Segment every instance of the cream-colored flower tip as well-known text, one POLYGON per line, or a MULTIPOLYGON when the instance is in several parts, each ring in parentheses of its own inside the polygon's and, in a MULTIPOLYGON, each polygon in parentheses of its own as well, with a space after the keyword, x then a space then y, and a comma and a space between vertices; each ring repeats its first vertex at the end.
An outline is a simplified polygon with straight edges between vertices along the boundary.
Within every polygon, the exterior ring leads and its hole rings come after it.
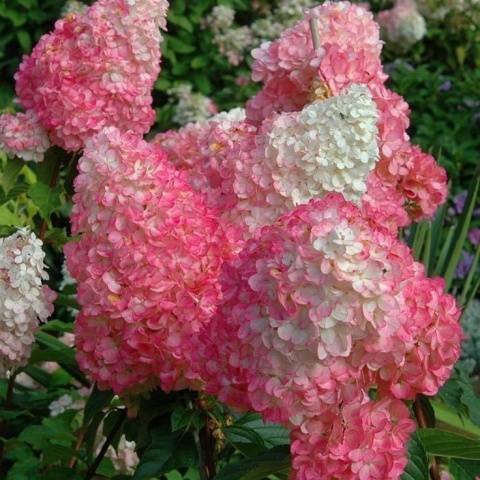
POLYGON ((363 85, 354 84, 341 94, 321 102, 315 102, 307 106, 300 113, 280 115, 275 121, 266 146, 266 161, 270 164, 275 188, 281 195, 290 199, 293 205, 305 204, 311 199, 332 192, 342 193, 345 199, 359 203, 361 196, 366 190, 367 176, 374 167, 379 157, 377 124, 378 116, 375 104, 367 87, 363 85))

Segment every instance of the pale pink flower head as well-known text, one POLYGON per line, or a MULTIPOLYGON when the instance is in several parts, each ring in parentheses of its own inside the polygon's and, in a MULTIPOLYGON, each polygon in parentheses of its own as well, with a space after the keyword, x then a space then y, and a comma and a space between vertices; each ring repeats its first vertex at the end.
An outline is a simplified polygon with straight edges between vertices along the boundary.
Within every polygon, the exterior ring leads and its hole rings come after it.
POLYGON ((396 49, 403 52, 409 49, 410 47, 423 38, 426 33, 426 24, 425 20, 418 10, 415 0, 396 0, 394 7, 392 9, 383 11, 378 14, 377 18, 382 30, 382 37, 396 49))
POLYGON ((88 140, 82 157, 79 162, 79 175, 76 180, 71 229, 76 233, 82 233, 81 239, 66 246, 65 250, 69 271, 79 283, 78 300, 82 309, 76 328, 76 342, 79 364, 100 386, 122 392, 128 389, 145 389, 157 384, 166 390, 185 387, 183 376, 192 349, 190 343, 203 324, 209 321, 221 299, 221 291, 218 279, 223 261, 231 255, 231 246, 213 211, 206 207, 202 196, 191 189, 184 174, 175 170, 160 147, 147 143, 133 133, 123 133, 111 126, 88 140))
POLYGON ((39 162, 43 160, 44 154, 51 144, 45 131, 39 123, 36 116, 32 111, 27 113, 7 114, 0 115, 0 149, 5 151, 9 156, 17 156, 26 161, 30 161, 39 162))
POLYGON ((28 111, 34 112, 53 143, 71 151, 81 149, 86 139, 104 127, 113 125, 123 130, 131 130, 139 134, 147 133, 154 120, 155 114, 152 105, 151 89, 159 71, 161 37, 159 27, 165 27, 165 16, 168 3, 164 0, 99 0, 83 14, 70 14, 56 22, 54 31, 42 37, 30 55, 25 57, 15 77, 17 94, 20 104, 28 111))

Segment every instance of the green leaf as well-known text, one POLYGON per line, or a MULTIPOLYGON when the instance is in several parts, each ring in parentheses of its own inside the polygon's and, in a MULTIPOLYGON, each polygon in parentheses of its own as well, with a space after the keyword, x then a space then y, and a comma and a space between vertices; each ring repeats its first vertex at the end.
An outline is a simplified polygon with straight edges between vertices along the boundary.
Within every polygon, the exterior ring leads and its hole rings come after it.
POLYGON ((18 41, 22 48, 25 53, 29 52, 31 49, 32 45, 32 41, 30 35, 27 30, 21 29, 16 32, 18 41))
POLYGON ((29 196, 38 208, 40 214, 45 220, 49 219, 51 214, 59 210, 62 204, 60 194, 61 196, 62 190, 60 186, 52 187, 40 182, 38 182, 30 187, 29 192, 29 196))
POLYGON ((477 248, 472 264, 462 289, 462 292, 459 299, 459 303, 463 306, 465 305, 469 296, 468 294, 474 277, 477 272, 480 259, 480 244, 477 248))
POLYGON ((223 468, 214 478, 214 480, 262 480, 270 475, 288 471, 290 467, 290 461, 289 448, 286 446, 279 446, 251 458, 245 459, 235 463, 230 464, 223 468))
POLYGON ((458 224, 455 229, 454 238, 454 242, 451 248, 448 256, 449 260, 447 264, 444 276, 446 289, 448 291, 452 283, 455 270, 460 259, 463 247, 467 238, 469 228, 480 186, 480 176, 477 176, 476 180, 471 184, 464 208, 458 224))
POLYGON ((168 14, 168 21, 173 24, 178 26, 183 29, 191 33, 193 32, 193 26, 191 22, 186 17, 182 15, 177 15, 172 9, 168 14))
POLYGON ((201 55, 203 56, 196 56, 191 62, 191 67, 194 69, 199 69, 204 67, 207 66, 210 60, 209 59, 206 55, 201 55))
POLYGON ((164 466, 172 456, 175 450, 176 446, 175 438, 167 428, 158 428, 151 431, 152 442, 148 448, 141 457, 137 468, 133 476, 133 480, 149 480, 153 477, 163 472, 163 468, 164 466))
POLYGON ((455 480, 476 480, 476 479, 480 473, 480 462, 454 459, 450 459, 449 464, 449 471, 453 476, 455 480))
POLYGON ((114 395, 111 390, 99 390, 96 383, 89 397, 85 406, 84 415, 84 425, 87 425, 96 414, 100 412, 109 405, 114 395))
POLYGON ((186 43, 178 38, 170 36, 168 36, 168 47, 172 49, 173 51, 178 53, 185 54, 191 53, 195 51, 195 47, 194 46, 187 43, 186 43))
POLYGON ((428 459, 424 448, 418 437, 417 433, 414 433, 411 438, 408 445, 408 452, 409 462, 400 480, 429 480, 428 459))
POLYGON ((59 248, 63 247, 63 246, 72 239, 68 236, 65 228, 58 228, 54 227, 56 228, 51 228, 47 231, 45 235, 44 240, 51 243, 55 246, 59 248))
POLYGON ((436 456, 443 456, 449 458, 458 458, 470 460, 480 460, 480 442, 448 431, 437 429, 418 429, 418 435, 427 453, 436 456))
MULTIPOLYGON (((172 413, 170 420, 171 424, 172 432, 174 432, 184 428, 185 427, 189 427, 194 420, 197 415, 197 418, 200 413, 192 409, 188 409, 183 407, 177 407, 172 413)), ((198 429, 198 418, 196 420, 198 429)))
POLYGON ((0 180, 0 184, 4 190, 5 194, 8 194, 15 184, 17 177, 25 164, 18 158, 9 158, 4 168, 3 167, 2 175, 0 180))
POLYGON ((171 82, 167 79, 160 77, 155 83, 155 89, 161 91, 167 91, 171 86, 171 82))
POLYGON ((265 448, 265 444, 260 434, 253 429, 246 426, 238 425, 234 425, 227 427, 223 430, 227 438, 232 444, 243 443, 252 443, 258 447, 265 448))

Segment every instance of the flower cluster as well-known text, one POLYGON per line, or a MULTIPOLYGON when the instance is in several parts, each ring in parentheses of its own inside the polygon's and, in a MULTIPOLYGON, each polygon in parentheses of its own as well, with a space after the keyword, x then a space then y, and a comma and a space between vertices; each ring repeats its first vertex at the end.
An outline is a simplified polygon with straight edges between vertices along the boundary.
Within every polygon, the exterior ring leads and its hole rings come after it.
POLYGON ((8 155, 17 156, 26 161, 31 161, 38 162, 43 160, 44 153, 48 150, 50 143, 47 135, 43 128, 39 125, 38 120, 33 112, 14 114, 5 114, 0 117, 0 149, 5 151, 8 155))
POLYGON ((364 402, 358 401, 342 408, 333 416, 317 418, 310 422, 306 431, 301 429, 294 430, 292 434, 292 445, 294 478, 306 479, 331 478, 354 480, 390 480, 399 479, 406 465, 406 443, 410 434, 414 429, 414 422, 410 419, 407 407, 401 401, 387 399, 376 402, 364 402))
POLYGON ((77 355, 80 366, 103 387, 108 387, 119 393, 132 388, 146 388, 159 383, 165 391, 184 386, 183 375, 191 351, 190 342, 204 322, 208 321, 220 300, 220 287, 218 281, 222 260, 230 255, 229 244, 215 216, 188 184, 185 175, 167 162, 166 155, 159 147, 147 143, 133 133, 123 133, 113 127, 109 127, 87 141, 79 166, 80 173, 76 179, 72 223, 73 232, 83 234, 80 240, 66 246, 68 269, 79 283, 78 298, 82 308, 76 322, 76 337, 77 355))
POLYGON ((296 208, 272 225, 257 230, 255 237, 247 242, 239 257, 225 266, 223 282, 225 302, 212 321, 204 329, 199 338, 192 375, 204 379, 206 391, 237 408, 261 412, 265 419, 286 424, 302 439, 292 443, 293 463, 298 479, 329 478, 398 478, 406 462, 405 442, 412 425, 406 408, 398 400, 414 399, 417 393, 435 394, 448 377, 460 352, 461 331, 458 321, 460 312, 452 296, 443 293, 442 280, 425 278, 422 266, 414 261, 408 249, 392 233, 366 218, 358 208, 338 194, 329 194, 324 198, 296 208), (376 388, 384 404, 385 423, 365 425, 365 410, 380 408, 366 401, 370 388, 376 388), (357 418, 361 425, 341 420, 345 411, 357 418), (373 458, 375 469, 370 475, 356 476, 370 465, 373 458), (388 418, 397 414, 404 420, 397 422, 388 418))
MULTIPOLYGON (((377 134, 377 111, 368 89, 362 85, 354 84, 343 93, 325 100, 312 103, 299 112, 280 114, 269 118, 255 135, 254 143, 256 147, 235 170, 234 188, 239 200, 238 208, 249 227, 253 230, 258 227, 272 222, 281 214, 298 205, 307 203, 312 198, 320 197, 329 192, 341 192, 346 199, 358 202, 366 189, 366 181, 378 158, 377 134)), ((235 149, 232 154, 237 155, 235 149)))
POLYGON ((342 402, 346 402, 355 389, 361 388, 365 393, 373 384, 386 394, 402 399, 413 398, 416 393, 434 394, 447 378, 459 354, 460 328, 458 324, 459 311, 452 297, 442 294, 442 281, 425 278, 421 265, 414 262, 408 249, 387 230, 364 217, 359 209, 338 194, 329 194, 321 200, 313 200, 307 205, 298 207, 271 226, 258 230, 239 255, 225 270, 223 282, 226 301, 208 328, 198 354, 212 358, 212 362, 195 362, 205 370, 199 375, 207 381, 207 391, 216 394, 227 403, 241 401, 241 406, 262 412, 269 420, 300 424, 310 416, 319 415, 342 402))
POLYGON ((378 26, 373 20, 373 15, 362 7, 343 2, 332 3, 328 2, 307 12, 304 19, 292 28, 285 31, 278 40, 264 44, 253 52, 253 79, 264 83, 261 91, 247 103, 247 118, 250 122, 261 125, 274 112, 299 112, 314 99, 324 99, 342 93, 353 84, 363 84, 369 89, 378 113, 377 127, 379 134, 378 144, 380 157, 371 175, 376 177, 368 181, 368 186, 373 186, 374 191, 367 190, 364 200, 366 210, 390 224, 392 229, 406 225, 411 221, 430 217, 440 203, 445 202, 447 187, 445 171, 435 163, 434 159, 410 144, 407 129, 409 125, 409 107, 402 98, 385 87, 384 83, 387 77, 383 71, 380 59, 381 45, 378 26), (309 22, 312 18, 318 26, 320 48, 313 48, 309 22), (388 208, 392 214, 385 212, 384 194, 387 190, 394 199, 395 209, 388 208), (424 174, 433 170, 432 176, 424 174))
MULTIPOLYGON (((64 247, 69 270, 78 283, 79 314, 75 326, 78 365, 100 386, 125 395, 159 387, 166 391, 188 387, 214 394, 233 407, 258 411, 266 419, 283 423, 292 431, 293 477, 297 480, 324 479, 398 479, 406 463, 406 440, 414 425, 403 402, 419 394, 433 395, 447 379, 460 352, 459 310, 452 296, 445 294, 442 279, 430 279, 396 235, 399 227, 432 215, 446 197, 446 175, 433 158, 408 142, 409 108, 402 98, 385 87, 386 77, 380 59, 379 29, 367 9, 344 2, 326 3, 309 11, 299 23, 254 51, 253 78, 263 83, 260 92, 243 108, 188 124, 178 131, 163 132, 147 143, 142 137, 153 120, 150 91, 158 71, 160 32, 166 3, 160 0, 99 0, 82 15, 71 15, 58 22, 55 31, 42 39, 17 75, 17 92, 24 107, 46 130, 52 142, 71 150, 85 148, 78 164, 71 231, 81 237, 64 247), (312 45, 311 22, 318 28, 319 45, 312 45)), ((220 32, 232 19, 232 12, 221 7, 211 26, 220 32)), ((196 115, 181 120, 198 120, 196 115)))
POLYGON ((42 285, 42 281, 48 279, 44 262, 45 254, 42 249, 42 241, 26 229, 20 229, 14 234, 5 238, 0 238, 0 374, 4 375, 5 371, 24 365, 30 356, 31 347, 34 341, 34 334, 40 321, 45 321, 53 311, 53 302, 57 296, 47 285, 42 285))
POLYGON ((175 113, 172 120, 179 125, 184 125, 193 122, 198 122, 207 119, 216 113, 217 113, 217 107, 211 99, 199 93, 193 93, 191 85, 186 84, 175 87, 169 90, 168 93, 178 101, 175 108, 175 113))
POLYGON ((25 57, 16 75, 16 91, 20 105, 33 115, 47 133, 52 143, 71 151, 79 150, 83 147, 85 140, 104 127, 112 125, 141 134, 146 133, 154 121, 155 115, 152 105, 151 89, 159 71, 161 37, 158 26, 165 27, 165 17, 168 4, 165 0, 99 0, 82 14, 71 13, 57 21, 54 31, 42 37, 30 55, 25 57))
POLYGON ((377 19, 382 29, 382 34, 389 45, 401 52, 407 51, 410 47, 422 39, 426 33, 426 25, 425 20, 418 10, 414 0, 396 0, 394 7, 392 9, 383 11, 378 14, 377 19))

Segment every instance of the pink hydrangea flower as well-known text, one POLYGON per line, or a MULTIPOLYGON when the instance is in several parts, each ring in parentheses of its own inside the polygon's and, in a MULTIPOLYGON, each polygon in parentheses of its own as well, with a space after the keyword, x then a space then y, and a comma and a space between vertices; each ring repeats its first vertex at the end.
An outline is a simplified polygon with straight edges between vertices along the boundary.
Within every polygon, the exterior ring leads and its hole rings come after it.
POLYGON ((291 480, 329 480, 333 478, 340 480, 394 480, 399 479, 407 463, 406 444, 410 434, 415 428, 415 424, 409 417, 408 408, 398 400, 385 399, 378 401, 357 400, 333 411, 330 414, 312 419, 307 425, 293 431, 291 436, 292 466, 291 480))
POLYGON ((27 113, 5 114, 0 116, 0 149, 4 150, 8 155, 17 156, 26 161, 30 161, 39 162, 43 160, 44 154, 51 144, 45 131, 40 125, 36 116, 32 111, 27 113))
POLYGON ((65 250, 69 271, 79 283, 78 298, 82 310, 76 324, 76 345, 79 364, 101 387, 112 388, 119 393, 129 389, 145 389, 157 384, 165 390, 185 387, 182 373, 188 364, 191 351, 190 343, 205 322, 209 321, 221 299, 221 291, 218 279, 223 261, 231 255, 231 247, 213 211, 205 206, 203 197, 191 189, 184 174, 175 170, 160 147, 146 143, 133 133, 123 134, 111 126, 87 141, 75 185, 74 206, 72 216, 73 233, 82 233, 81 239, 66 245, 65 250))
POLYGON ((418 392, 434 394, 446 379, 459 354, 460 332, 457 309, 453 297, 443 294, 440 281, 424 279, 422 266, 414 261, 408 249, 389 231, 363 216, 361 211, 337 193, 293 209, 274 224, 259 230, 252 240, 248 241, 237 259, 224 268, 223 283, 224 306, 203 331, 197 348, 199 375, 206 383, 206 391, 235 406, 259 411, 269 420, 299 426, 313 416, 321 415, 332 407, 348 400, 359 387, 365 394, 371 386, 378 385, 386 394, 411 399, 418 392), (414 292, 418 288, 426 292, 417 298, 414 292), (408 392, 398 390, 404 382, 409 388, 408 392))
POLYGON ((25 57, 15 77, 17 94, 20 104, 28 111, 34 112, 53 143, 71 151, 82 149, 86 139, 104 127, 113 125, 123 130, 132 130, 140 134, 147 133, 154 120, 155 114, 152 105, 151 89, 159 71, 161 37, 159 27, 165 28, 165 17, 168 4, 167 0, 99 0, 83 14, 70 14, 56 22, 54 31, 42 37, 30 55, 25 57))

